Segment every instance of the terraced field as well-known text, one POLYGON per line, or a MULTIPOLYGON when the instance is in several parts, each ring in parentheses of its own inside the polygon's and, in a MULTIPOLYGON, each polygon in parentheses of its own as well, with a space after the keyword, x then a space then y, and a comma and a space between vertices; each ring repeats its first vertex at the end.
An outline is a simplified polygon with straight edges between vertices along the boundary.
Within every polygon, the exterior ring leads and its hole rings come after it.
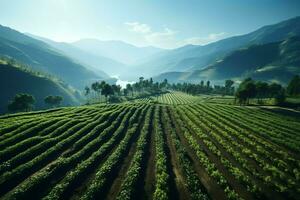
POLYGON ((124 199, 300 199, 300 118, 278 114, 257 108, 251 108, 201 102, 199 98, 179 93, 168 93, 161 96, 142 100, 135 103, 128 103, 74 107, 6 116, 0 117, 0 193, 1 199, 124 199))

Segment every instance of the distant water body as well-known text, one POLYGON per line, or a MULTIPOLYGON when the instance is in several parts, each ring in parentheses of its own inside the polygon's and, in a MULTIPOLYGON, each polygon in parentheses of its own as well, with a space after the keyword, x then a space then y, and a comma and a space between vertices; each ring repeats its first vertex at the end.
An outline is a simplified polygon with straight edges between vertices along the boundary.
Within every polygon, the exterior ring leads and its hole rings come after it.
POLYGON ((122 88, 122 89, 126 88, 127 83, 128 84, 132 84, 136 82, 135 81, 131 81, 123 80, 120 79, 119 75, 116 75, 112 76, 112 77, 117 79, 116 84, 116 85, 120 85, 122 88))

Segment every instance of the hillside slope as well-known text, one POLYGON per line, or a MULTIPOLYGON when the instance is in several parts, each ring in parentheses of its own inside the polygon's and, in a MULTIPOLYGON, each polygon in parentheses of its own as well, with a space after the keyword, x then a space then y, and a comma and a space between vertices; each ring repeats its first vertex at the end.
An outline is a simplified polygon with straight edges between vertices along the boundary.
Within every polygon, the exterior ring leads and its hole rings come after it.
MULTIPOLYGON (((193 72, 178 73, 176 78, 170 79, 175 82, 178 81, 198 82, 201 80, 211 80, 215 82, 222 82, 226 79, 234 79, 239 80, 248 77, 254 77, 252 78, 268 81, 276 81, 284 83, 287 83, 293 75, 300 74, 300 37, 290 37, 281 42, 270 43, 261 45, 254 45, 247 48, 241 49, 233 52, 222 59, 202 70, 197 70, 193 72)), ((166 73, 161 75, 156 79, 162 79, 175 72, 171 73, 166 73)))
POLYGON ((145 75, 149 74, 152 75, 158 74, 163 72, 176 71, 189 71, 200 70, 204 68, 208 65, 220 59, 225 56, 229 53, 238 49, 250 46, 256 44, 264 44, 268 43, 281 41, 288 37, 292 36, 296 36, 300 35, 300 17, 296 17, 273 25, 265 26, 253 32, 244 35, 236 36, 225 39, 212 43, 203 46, 195 45, 189 45, 176 49, 161 53, 151 58, 146 62, 137 66, 136 65, 136 69, 143 69, 145 75))
POLYGON ((21 62, 30 66, 35 70, 48 73, 54 75, 63 80, 67 83, 79 89, 81 89, 89 82, 94 79, 99 79, 104 78, 97 75, 93 72, 87 69, 82 65, 74 61, 56 50, 47 44, 41 41, 32 38, 26 35, 9 28, 0 25, 0 55, 11 57, 21 62))
POLYGON ((6 112, 7 105, 12 98, 18 93, 28 93, 34 96, 36 100, 35 108, 40 109, 45 107, 44 98, 49 95, 59 95, 63 97, 63 105, 76 105, 79 103, 73 92, 68 89, 61 83, 54 81, 50 79, 33 73, 18 66, 10 64, 0 59, 0 89, 1 93, 0 98, 0 113, 6 112))
POLYGON ((109 74, 111 76, 117 74, 115 73, 119 71, 126 68, 126 66, 122 63, 121 63, 109 58, 91 53, 81 49, 69 43, 61 42, 56 42, 47 38, 39 37, 41 36, 37 36, 30 34, 26 34, 44 42, 48 44, 54 48, 58 50, 65 55, 73 59, 73 60, 83 64, 84 66, 93 71, 100 76, 104 78, 109 78, 109 74))

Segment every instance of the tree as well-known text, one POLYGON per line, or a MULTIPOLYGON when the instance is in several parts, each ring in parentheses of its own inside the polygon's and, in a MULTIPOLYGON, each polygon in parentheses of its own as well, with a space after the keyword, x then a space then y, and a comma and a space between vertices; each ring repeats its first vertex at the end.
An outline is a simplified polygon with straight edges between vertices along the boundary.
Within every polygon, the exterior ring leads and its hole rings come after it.
POLYGON ((225 93, 229 95, 230 93, 231 95, 232 88, 231 90, 233 83, 234 85, 234 81, 232 80, 226 80, 225 83, 225 90, 226 92, 225 93))
POLYGON ((94 95, 95 93, 94 98, 96 98, 96 94, 97 94, 99 90, 98 91, 99 87, 99 83, 98 82, 94 82, 93 84, 92 82, 91 89, 95 92, 94 95))
POLYGON ((144 79, 144 77, 140 77, 139 80, 140 83, 142 83, 144 79))
POLYGON ((44 102, 50 106, 52 107, 56 107, 60 105, 63 99, 63 97, 59 96, 54 96, 50 95, 46 97, 45 96, 44 102))
POLYGON ((123 90, 124 96, 127 96, 128 94, 128 89, 124 88, 123 90))
POLYGON ((128 83, 126 86, 126 90, 127 88, 128 92, 131 91, 133 97, 133 86, 132 88, 131 84, 128 83))
POLYGON ((232 80, 226 80, 225 83, 225 88, 231 88, 234 83, 234 81, 232 80))
POLYGON ((117 85, 113 85, 111 86, 114 93, 118 95, 120 95, 121 90, 121 86, 117 85))
POLYGON ((90 91, 90 89, 87 85, 85 88, 85 96, 89 95, 90 91))
POLYGON ((210 81, 207 81, 206 86, 208 89, 210 86, 210 81))
POLYGON ((204 82, 205 81, 201 80, 200 85, 202 87, 204 87, 204 82))
POLYGON ((248 95, 247 91, 244 89, 240 89, 242 90, 238 90, 236 93, 236 97, 238 100, 240 105, 243 105, 247 103, 248 95))
POLYGON ((236 96, 239 100, 240 104, 249 104, 249 100, 250 98, 254 98, 256 95, 256 86, 254 82, 251 78, 247 78, 240 84, 236 94, 236 96))
POLYGON ((282 88, 275 96, 275 104, 280 105, 284 103, 286 99, 285 90, 282 88))
POLYGON ((30 111, 32 109, 34 102, 35 104, 35 99, 32 95, 23 93, 19 93, 21 94, 17 94, 14 98, 8 105, 8 110, 11 112, 26 111, 30 111))
POLYGON ((269 97, 274 98, 275 98, 275 96, 279 94, 283 88, 282 87, 281 85, 276 83, 272 83, 271 85, 270 83, 269 90, 269 97))
POLYGON ((287 87, 287 93, 292 96, 295 96, 300 95, 300 76, 298 75, 297 75, 293 77, 289 83, 287 87))
POLYGON ((113 88, 108 84, 105 84, 102 89, 101 94, 105 96, 107 102, 107 97, 114 94, 113 88))
POLYGON ((269 87, 268 83, 259 81, 256 84, 257 96, 256 94, 258 102, 261 102, 264 97, 265 99, 268 95, 269 91, 269 87))

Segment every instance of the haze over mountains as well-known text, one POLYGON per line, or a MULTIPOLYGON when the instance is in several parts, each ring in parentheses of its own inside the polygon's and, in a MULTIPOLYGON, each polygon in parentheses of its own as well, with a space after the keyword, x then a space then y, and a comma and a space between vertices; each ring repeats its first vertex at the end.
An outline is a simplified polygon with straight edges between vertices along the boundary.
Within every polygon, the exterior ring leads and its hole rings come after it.
MULTIPOLYGON (((195 70, 199 70, 203 69, 216 62, 223 58, 230 53, 241 48, 246 48, 252 45, 259 44, 264 44, 273 42, 282 41, 288 38, 288 37, 300 35, 300 16, 292 19, 281 22, 277 24, 266 26, 248 34, 232 37, 215 42, 204 46, 190 45, 167 52, 161 54, 153 58, 147 62, 137 67, 142 68, 149 69, 148 73, 157 74, 162 69, 166 70, 163 72, 175 72, 173 71, 182 72, 190 72, 195 70)), ((207 76, 206 79, 210 79, 213 77, 207 76)), ((192 81, 185 78, 183 79, 187 81, 192 81)), ((243 68, 243 66, 236 66, 240 68, 243 68)), ((245 67, 245 71, 247 70, 245 67)))
MULTIPOLYGON (((294 75, 300 73, 300 38, 300 17, 296 17, 289 20, 283 21, 276 24, 265 26, 248 34, 236 36, 205 45, 188 45, 170 50, 166 50, 153 47, 139 47, 120 41, 103 41, 95 39, 84 39, 71 43, 56 42, 46 38, 29 34, 24 34, 5 26, 0 26, 0 56, 13 59, 26 65, 33 70, 52 75, 63 81, 70 86, 80 91, 87 85, 96 80, 105 80, 112 83, 116 80, 110 76, 117 75, 126 80, 137 80, 141 76, 147 78, 152 77, 156 80, 162 80, 166 78, 171 82, 199 82, 203 80, 209 80, 215 83, 222 84, 226 78, 238 81, 248 76, 263 80, 285 83, 294 75)), ((12 76, 11 81, 16 78, 12 76)))
POLYGON ((81 64, 76 62, 70 58, 63 54, 58 51, 49 45, 39 40, 33 38, 14 30, 4 26, 0 26, 0 55, 1 55, 15 59, 29 66, 33 69, 39 71, 48 73, 53 75, 63 80, 67 83, 78 89, 82 89, 86 84, 92 80, 102 78, 101 76, 97 75, 92 71, 87 69, 86 67, 81 64))
POLYGON ((82 39, 71 44, 81 49, 96 55, 100 56, 104 56, 110 58, 127 65, 132 65, 142 61, 142 60, 159 52, 163 52, 165 50, 158 48, 149 46, 147 47, 139 47, 120 41, 102 41, 95 39, 82 39))
MULTIPOLYGON (((119 41, 102 41, 95 39, 83 39, 73 43, 56 43, 46 39, 42 40, 60 50, 65 54, 89 66, 95 71, 102 70, 111 75, 119 75, 123 78, 133 80, 137 80, 138 76, 151 77, 155 77, 157 81, 166 78, 174 82, 182 81, 191 82, 196 82, 200 79, 210 80, 222 82, 226 78, 233 78, 238 79, 235 74, 223 76, 214 76, 210 73, 211 65, 215 65, 223 59, 230 55, 234 51, 254 45, 258 45, 282 41, 290 37, 300 35, 300 18, 296 17, 273 25, 269 25, 247 34, 228 38, 206 45, 188 45, 172 50, 165 50, 152 47, 138 47, 119 41), (201 70, 204 70, 201 75, 199 74, 201 70)), ((245 76, 249 69, 236 62, 234 67, 239 68, 243 73, 238 74, 245 76)), ((267 80, 276 80, 285 82, 289 76, 283 79, 267 76, 267 80)), ((249 64, 255 67, 262 67, 250 62, 249 64)), ((257 59, 265 59, 259 57, 253 57, 253 61, 257 59)), ((261 78, 264 79, 263 75, 261 78)))
POLYGON ((166 78, 171 82, 199 82, 199 80, 210 80, 217 84, 223 84, 225 79, 232 79, 238 81, 247 77, 251 77, 257 80, 261 80, 271 82, 287 83, 295 74, 300 74, 300 37, 295 36, 293 37, 289 37, 283 41, 257 45, 254 45, 234 51, 223 58, 201 70, 197 70, 189 72, 167 72, 155 77, 155 80, 162 80, 166 78))

